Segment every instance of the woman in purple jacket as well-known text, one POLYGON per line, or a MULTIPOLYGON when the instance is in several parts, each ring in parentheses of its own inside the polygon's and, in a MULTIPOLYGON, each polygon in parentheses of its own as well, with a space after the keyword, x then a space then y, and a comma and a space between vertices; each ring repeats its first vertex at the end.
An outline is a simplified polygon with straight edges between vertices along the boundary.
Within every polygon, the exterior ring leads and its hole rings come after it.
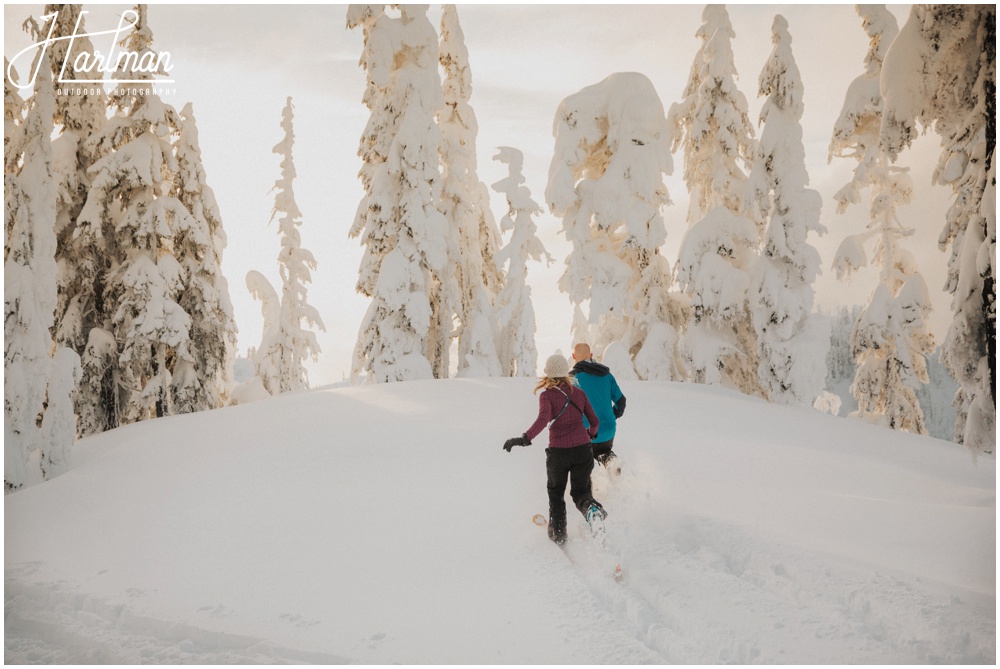
POLYGON ((574 503, 590 524, 604 519, 607 515, 602 506, 593 498, 590 477, 594 464, 591 441, 598 431, 599 421, 585 393, 573 384, 569 376, 569 364, 564 356, 557 353, 546 360, 543 378, 535 389, 536 394, 540 389, 538 417, 523 435, 506 441, 503 448, 509 452, 513 446, 527 446, 548 424, 549 428, 549 446, 546 451, 547 486, 549 501, 549 521, 548 532, 550 539, 561 545, 566 542, 566 507, 564 497, 568 478, 570 482, 570 493, 574 503), (584 415, 590 427, 584 427, 584 415))

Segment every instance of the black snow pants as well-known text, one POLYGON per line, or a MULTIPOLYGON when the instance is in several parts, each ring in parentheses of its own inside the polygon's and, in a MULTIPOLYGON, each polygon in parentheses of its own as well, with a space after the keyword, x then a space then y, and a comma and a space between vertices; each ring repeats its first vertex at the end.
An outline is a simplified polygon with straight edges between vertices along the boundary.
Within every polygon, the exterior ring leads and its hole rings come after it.
POLYGON ((590 443, 570 448, 546 448, 547 487, 549 499, 550 523, 555 531, 566 532, 566 506, 564 498, 568 476, 570 484, 570 493, 575 505, 584 516, 594 500, 592 494, 590 477, 594 466, 593 446, 590 443))

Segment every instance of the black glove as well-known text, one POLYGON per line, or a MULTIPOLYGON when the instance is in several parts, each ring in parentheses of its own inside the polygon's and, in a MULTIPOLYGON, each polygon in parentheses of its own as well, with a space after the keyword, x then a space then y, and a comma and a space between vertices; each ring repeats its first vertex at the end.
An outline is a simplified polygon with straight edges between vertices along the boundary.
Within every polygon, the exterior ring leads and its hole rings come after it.
POLYGON ((503 447, 505 451, 510 452, 513 446, 531 446, 531 441, 527 438, 526 434, 521 435, 523 436, 511 438, 506 441, 503 447))
POLYGON ((625 397, 623 395, 618 401, 614 403, 613 410, 616 419, 622 417, 625 411, 626 401, 625 397))

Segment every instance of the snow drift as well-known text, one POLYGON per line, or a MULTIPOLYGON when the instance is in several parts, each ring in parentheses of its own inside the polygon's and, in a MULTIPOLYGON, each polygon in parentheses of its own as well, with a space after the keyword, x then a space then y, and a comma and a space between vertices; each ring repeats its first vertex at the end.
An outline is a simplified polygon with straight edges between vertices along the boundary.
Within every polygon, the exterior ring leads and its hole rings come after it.
POLYGON ((537 409, 531 379, 457 379, 303 391, 241 406, 126 426, 80 442, 68 474, 5 497, 5 662, 638 663, 991 663, 995 661, 995 461, 942 441, 895 432, 806 410, 773 405, 717 388, 664 382, 624 382, 629 403, 616 440, 626 471, 616 482, 595 474, 596 495, 606 504, 611 545, 626 572, 625 584, 612 581, 605 556, 585 535, 582 517, 570 519, 570 561, 529 519, 546 508, 543 442, 505 454, 500 445, 529 426, 537 409))

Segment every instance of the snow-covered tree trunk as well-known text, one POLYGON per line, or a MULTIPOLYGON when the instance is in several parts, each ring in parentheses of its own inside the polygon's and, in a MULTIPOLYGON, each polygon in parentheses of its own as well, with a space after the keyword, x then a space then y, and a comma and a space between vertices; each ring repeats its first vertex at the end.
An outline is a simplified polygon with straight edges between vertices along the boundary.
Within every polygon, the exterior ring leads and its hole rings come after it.
POLYGON ((759 261, 751 284, 751 309, 758 342, 760 380, 771 401, 809 407, 823 388, 826 370, 823 365, 828 339, 812 318, 814 292, 812 285, 820 271, 820 255, 807 241, 808 233, 824 233, 825 229, 819 222, 822 202, 818 192, 806 187, 809 182, 802 139, 803 87, 793 55, 787 21, 779 14, 774 20, 772 31, 773 50, 759 78, 759 95, 767 97, 761 113, 762 131, 758 153, 750 177, 761 215, 769 220, 759 261))
POLYGON ((447 272, 449 237, 448 223, 439 210, 441 182, 439 163, 440 131, 433 117, 444 105, 440 76, 437 35, 426 16, 426 6, 400 5, 400 18, 389 17, 378 5, 353 5, 348 9, 347 26, 364 29, 365 46, 361 61, 368 79, 364 102, 372 113, 360 142, 359 153, 363 161, 360 176, 365 191, 349 236, 360 237, 365 250, 359 272, 358 291, 373 299, 360 328, 351 375, 354 382, 364 373, 368 382, 384 382, 433 377, 442 373, 442 361, 446 358, 452 330, 444 331, 443 319, 432 317, 447 306, 430 301, 432 290, 447 272))
POLYGON ((952 320, 941 354, 957 381, 955 438, 975 452, 993 452, 995 447, 996 325, 995 276, 996 240, 995 164, 996 116, 996 5, 916 5, 885 57, 880 84, 885 103, 880 132, 881 146, 892 160, 916 137, 918 120, 925 128, 932 126, 941 138, 942 152, 933 179, 936 184, 951 184, 955 197, 939 241, 942 250, 950 248, 946 289, 952 294, 952 320))
POLYGON ((531 298, 531 290, 526 281, 528 260, 541 261, 543 257, 551 264, 552 260, 537 236, 537 229, 532 217, 542 211, 538 204, 532 199, 523 174, 523 155, 521 151, 508 147, 501 147, 494 159, 508 165, 508 176, 492 185, 493 190, 506 196, 508 211, 500 222, 501 231, 511 233, 508 242, 494 257, 500 267, 507 262, 506 277, 496 301, 496 313, 500 330, 498 351, 502 376, 535 376, 537 367, 537 349, 534 341, 536 329, 535 314, 531 298))
POLYGON ((5 303, 4 348, 5 492, 42 481, 44 460, 51 454, 44 430, 40 429, 39 418, 44 414, 52 362, 52 328, 56 303, 56 201, 51 140, 55 102, 47 54, 41 60, 27 117, 5 144, 5 165, 18 166, 4 182, 12 187, 5 195, 5 210, 8 235, 5 241, 4 292, 5 303))
POLYGON ((457 271, 455 276, 446 275, 448 283, 441 285, 442 298, 457 289, 458 345, 458 376, 481 375, 500 376, 500 361, 497 354, 499 333, 494 312, 494 301, 503 281, 494 258, 499 236, 489 204, 488 190, 478 177, 476 145, 478 122, 469 101, 472 91, 469 57, 455 5, 444 5, 441 22, 440 62, 444 72, 444 106, 438 116, 441 138, 440 150, 442 173, 441 209, 451 229, 449 254, 457 271), (457 286, 452 286, 453 278, 457 278, 457 286))
POLYGON ((216 408, 224 405, 232 380, 232 367, 236 341, 236 329, 227 281, 221 271, 222 253, 227 242, 213 190, 208 185, 202 161, 197 128, 192 106, 189 102, 181 112, 183 126, 175 146, 175 155, 178 166, 175 195, 192 215, 193 227, 174 240, 174 250, 183 270, 183 287, 178 303, 191 317, 190 348, 191 360, 179 360, 175 368, 173 388, 175 406, 178 414, 216 408))
POLYGON ((691 197, 688 215, 689 229, 683 241, 676 279, 689 297, 693 321, 688 327, 682 341, 693 381, 704 383, 726 383, 747 394, 767 395, 758 378, 758 358, 756 334, 751 318, 747 294, 763 231, 763 220, 758 206, 751 206, 745 169, 749 169, 757 150, 745 96, 738 90, 731 40, 736 36, 724 6, 711 4, 704 9, 703 24, 696 34, 703 41, 692 65, 683 100, 671 106, 669 119, 674 129, 673 150, 684 149, 684 179, 691 197))
POLYGON ((613 342, 623 342, 633 358, 645 349, 644 357, 648 359, 650 378, 676 378, 671 363, 675 356, 676 330, 681 325, 670 318, 669 301, 670 272, 668 263, 658 253, 667 236, 661 209, 670 202, 662 175, 673 173, 669 131, 662 104, 650 81, 639 73, 617 73, 562 100, 555 119, 555 147, 545 196, 552 213, 563 218, 563 231, 574 247, 566 261, 567 268, 560 281, 560 288, 568 293, 578 315, 573 326, 574 340, 588 342, 601 351, 613 342), (647 343, 649 330, 665 329, 668 335, 647 343))
POLYGON ((861 313, 852 335, 851 346, 858 369, 851 390, 858 403, 860 416, 873 416, 895 429, 925 433, 922 411, 916 396, 917 385, 927 383, 926 356, 934 350, 935 344, 926 322, 931 308, 926 286, 911 255, 899 242, 913 232, 903 226, 896 214, 898 208, 912 197, 912 185, 905 171, 891 166, 879 143, 878 133, 883 104, 878 83, 887 47, 898 32, 896 20, 884 6, 867 5, 857 7, 871 41, 865 60, 865 73, 856 78, 849 88, 842 111, 835 125, 829 156, 854 158, 858 163, 853 180, 835 195, 841 213, 849 204, 861 202, 861 190, 871 187, 868 231, 846 237, 833 262, 839 278, 848 279, 853 271, 868 264, 866 246, 872 245, 876 259, 881 267, 879 282, 861 313))
POLYGON ((283 140, 274 147, 273 152, 281 156, 281 176, 274 184, 276 195, 271 220, 278 219, 281 248, 278 261, 282 284, 279 347, 279 392, 307 389, 309 385, 307 372, 303 364, 307 357, 316 360, 320 351, 315 333, 303 327, 303 321, 307 326, 325 330, 323 323, 317 310, 308 304, 306 284, 311 282, 311 270, 315 270, 316 262, 311 252, 302 248, 299 230, 302 215, 294 198, 293 183, 296 175, 292 153, 294 140, 292 99, 288 97, 282 115, 283 140))

